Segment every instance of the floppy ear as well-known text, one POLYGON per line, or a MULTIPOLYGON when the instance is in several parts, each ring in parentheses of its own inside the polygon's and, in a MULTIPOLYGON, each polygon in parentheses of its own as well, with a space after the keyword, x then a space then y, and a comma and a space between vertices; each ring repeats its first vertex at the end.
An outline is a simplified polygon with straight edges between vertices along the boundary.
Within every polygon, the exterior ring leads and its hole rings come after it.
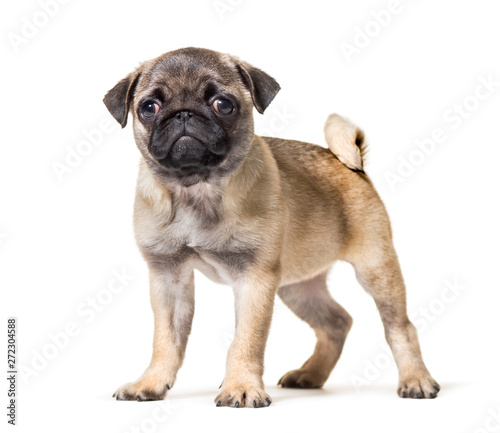
POLYGON ((103 100, 104 103, 111 114, 120 124, 123 129, 126 126, 129 109, 140 74, 140 71, 135 71, 117 83, 112 89, 108 91, 103 100))
POLYGON ((280 87, 276 80, 261 70, 245 62, 237 61, 236 66, 243 79, 246 86, 250 92, 252 97, 253 103, 258 112, 262 114, 269 105, 279 91, 280 87))

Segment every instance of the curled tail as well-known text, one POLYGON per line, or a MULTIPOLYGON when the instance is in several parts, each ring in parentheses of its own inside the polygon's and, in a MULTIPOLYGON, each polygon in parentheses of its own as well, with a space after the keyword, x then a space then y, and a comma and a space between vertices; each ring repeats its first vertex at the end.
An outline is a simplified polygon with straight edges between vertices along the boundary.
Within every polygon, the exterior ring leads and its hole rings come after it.
POLYGON ((363 161, 366 149, 364 132, 348 120, 336 114, 331 114, 326 121, 324 129, 325 137, 330 151, 345 165, 353 171, 364 172, 363 161))

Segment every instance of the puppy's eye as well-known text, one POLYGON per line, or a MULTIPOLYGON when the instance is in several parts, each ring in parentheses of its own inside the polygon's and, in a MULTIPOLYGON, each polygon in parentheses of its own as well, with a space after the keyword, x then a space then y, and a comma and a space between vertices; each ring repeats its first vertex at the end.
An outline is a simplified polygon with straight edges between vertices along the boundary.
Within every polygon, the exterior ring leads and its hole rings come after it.
POLYGON ((231 114, 234 110, 234 106, 232 102, 226 99, 220 98, 215 100, 212 104, 212 108, 218 113, 223 115, 227 115, 231 114))
POLYGON ((140 113, 142 118, 146 120, 151 120, 155 118, 158 113, 160 109, 160 108, 159 104, 153 101, 147 101, 141 106, 140 113))

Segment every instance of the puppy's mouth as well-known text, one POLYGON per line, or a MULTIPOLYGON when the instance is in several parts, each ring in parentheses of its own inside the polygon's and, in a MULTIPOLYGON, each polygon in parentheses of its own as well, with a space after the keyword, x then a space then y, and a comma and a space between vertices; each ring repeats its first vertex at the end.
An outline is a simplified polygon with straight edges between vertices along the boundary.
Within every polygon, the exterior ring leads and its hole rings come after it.
POLYGON ((167 156, 169 158, 174 162, 178 162, 181 166, 188 165, 192 163, 198 163, 200 159, 209 149, 206 148, 201 141, 194 137, 187 135, 183 135, 174 142, 167 156))
POLYGON ((155 158, 158 164, 172 172, 173 171, 177 177, 182 178, 195 176, 201 180, 208 177, 210 170, 220 165, 225 157, 225 153, 215 153, 210 149, 199 139, 190 135, 182 135, 174 141, 165 157, 161 158, 155 158))

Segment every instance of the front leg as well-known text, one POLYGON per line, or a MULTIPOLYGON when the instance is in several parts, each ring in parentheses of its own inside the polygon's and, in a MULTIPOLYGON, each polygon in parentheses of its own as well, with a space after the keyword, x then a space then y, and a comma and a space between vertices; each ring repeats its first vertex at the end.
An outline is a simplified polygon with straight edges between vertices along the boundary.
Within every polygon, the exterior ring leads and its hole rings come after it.
POLYGON ((178 370, 182 363, 194 313, 194 276, 192 270, 180 271, 170 271, 150 269, 150 292, 151 302, 154 314, 154 332, 153 353, 151 363, 142 376, 136 381, 120 387, 113 396, 118 400, 135 400, 139 401, 160 400, 164 398, 168 389, 172 387, 175 381, 178 370))
POLYGON ((226 366, 226 373, 220 392, 215 400, 217 406, 245 407, 264 407, 271 405, 271 399, 265 391, 262 377, 263 373, 264 353, 272 316, 275 295, 279 282, 279 278, 276 272, 265 271, 255 269, 242 282, 234 288, 235 297, 236 325, 235 337, 229 349, 226 366))

